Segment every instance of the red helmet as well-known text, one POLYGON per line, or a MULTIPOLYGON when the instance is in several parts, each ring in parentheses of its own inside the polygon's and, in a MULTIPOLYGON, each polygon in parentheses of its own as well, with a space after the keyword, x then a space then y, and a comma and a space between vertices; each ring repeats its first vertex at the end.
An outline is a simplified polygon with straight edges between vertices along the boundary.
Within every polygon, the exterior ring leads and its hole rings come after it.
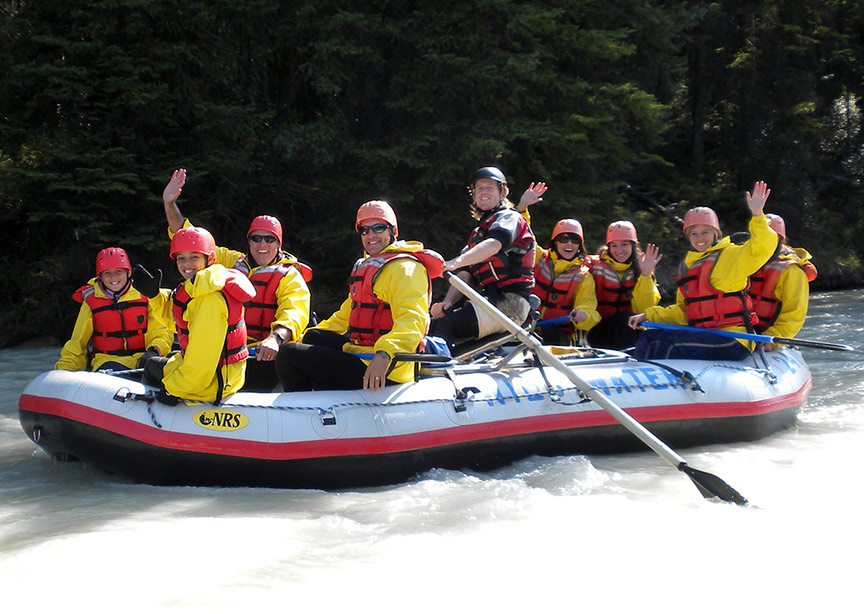
POLYGON ((689 227, 697 225, 707 225, 715 229, 718 239, 722 234, 718 217, 715 211, 708 207, 696 207, 687 211, 685 215, 683 231, 686 234, 689 227))
POLYGON ((583 230, 581 223, 577 220, 568 218, 558 221, 553 229, 551 240, 554 242, 557 236, 564 233, 572 233, 577 234, 581 242, 584 242, 583 230))
POLYGON ((782 240, 786 240, 786 233, 785 220, 781 216, 774 214, 769 214, 765 214, 768 219, 770 228, 774 230, 779 236, 782 240))
POLYGON ((272 216, 266 215, 262 215, 254 218, 251 223, 247 235, 247 239, 256 231, 266 231, 271 233, 276 236, 281 247, 283 240, 282 226, 279 220, 272 216))
POLYGON ((398 225, 396 215, 392 208, 386 201, 380 200, 373 200, 362 204, 357 211, 355 225, 355 231, 358 231, 363 222, 375 220, 385 222, 393 227, 394 235, 398 237, 398 225))
POLYGON ((216 246, 214 238, 209 231, 201 227, 186 227, 181 229, 173 236, 170 246, 170 256, 172 259, 176 258, 177 253, 184 251, 190 251, 204 254, 207 258, 207 262, 208 266, 216 261, 216 246))
POLYGON ((635 226, 629 221, 621 220, 613 222, 607 227, 606 236, 606 244, 610 243, 614 241, 628 240, 629 241, 638 242, 635 226))
POLYGON ((102 250, 97 254, 95 267, 97 276, 104 271, 117 268, 128 270, 131 274, 131 268, 128 256, 124 249, 117 247, 110 247, 102 250))

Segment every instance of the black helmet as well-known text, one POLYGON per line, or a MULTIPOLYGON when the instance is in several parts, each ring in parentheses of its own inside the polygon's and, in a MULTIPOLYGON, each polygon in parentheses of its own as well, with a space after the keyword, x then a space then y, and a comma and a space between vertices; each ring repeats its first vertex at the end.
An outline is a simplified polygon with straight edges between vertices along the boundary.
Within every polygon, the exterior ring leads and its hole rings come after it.
POLYGON ((478 179, 491 179, 500 184, 507 185, 506 179, 503 173, 498 167, 484 167, 475 171, 471 183, 472 187, 478 179))

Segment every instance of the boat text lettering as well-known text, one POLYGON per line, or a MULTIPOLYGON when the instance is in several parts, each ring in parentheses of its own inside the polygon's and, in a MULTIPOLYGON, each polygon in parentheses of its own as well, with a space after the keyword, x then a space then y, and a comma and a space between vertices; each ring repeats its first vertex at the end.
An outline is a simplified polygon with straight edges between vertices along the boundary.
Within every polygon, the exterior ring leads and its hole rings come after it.
POLYGON ((211 430, 226 431, 240 430, 249 424, 249 419, 244 415, 238 412, 210 409, 195 414, 194 420, 198 425, 211 430))

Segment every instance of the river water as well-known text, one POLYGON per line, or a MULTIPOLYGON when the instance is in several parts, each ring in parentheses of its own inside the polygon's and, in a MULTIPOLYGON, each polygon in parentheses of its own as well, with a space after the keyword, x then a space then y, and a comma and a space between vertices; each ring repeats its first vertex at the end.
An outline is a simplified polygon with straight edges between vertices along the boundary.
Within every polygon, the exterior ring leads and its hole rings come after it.
MULTIPOLYGON (((677 451, 694 467, 717 474, 751 501, 750 508, 705 501, 687 478, 651 452, 612 456, 532 458, 488 474, 436 470, 403 485, 347 492, 299 490, 158 487, 128 483, 80 463, 56 463, 27 440, 17 420, 17 398, 28 380, 54 364, 60 348, 0 350, 0 601, 3 611, 120 612, 231 612, 311 610, 330 612, 360 607, 378 612, 455 610, 478 606, 489 612, 582 611, 716 612, 770 610, 839 612, 860 611, 862 480, 864 469, 864 354, 804 349, 814 377, 810 402, 795 428, 757 442, 677 451)), ((816 294, 801 338, 864 346, 864 290, 816 294)))

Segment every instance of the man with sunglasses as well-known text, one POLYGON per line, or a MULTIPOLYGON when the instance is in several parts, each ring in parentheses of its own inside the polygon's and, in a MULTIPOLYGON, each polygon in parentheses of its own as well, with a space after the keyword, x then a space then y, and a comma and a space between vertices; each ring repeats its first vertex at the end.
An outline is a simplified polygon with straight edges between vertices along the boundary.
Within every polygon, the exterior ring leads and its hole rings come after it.
POLYGON ((397 362, 391 367, 395 354, 421 352, 429 325, 428 313, 431 294, 431 279, 442 275, 443 258, 418 242, 399 240, 397 218, 391 206, 386 201, 374 200, 362 204, 356 215, 355 230, 359 233, 365 254, 355 264, 349 278, 350 294, 334 314, 306 332, 301 343, 287 343, 281 347, 276 361, 278 374, 284 390, 363 389, 375 392, 387 385, 414 381, 414 363, 397 362))
MULTIPOLYGON (((255 360, 247 360, 246 381, 243 391, 271 392, 279 383, 274 361, 282 344, 300 338, 309 322, 311 298, 307 283, 311 278, 311 269, 297 260, 293 255, 282 250, 283 236, 281 222, 273 216, 262 215, 253 219, 247 232, 248 253, 217 246, 216 263, 241 271, 251 280, 256 290, 256 296, 246 304, 245 317, 249 347, 254 349, 255 360)), ((163 192, 163 203, 171 237, 182 228, 192 225, 181 213, 177 203, 186 179, 186 169, 176 169, 163 192)))

